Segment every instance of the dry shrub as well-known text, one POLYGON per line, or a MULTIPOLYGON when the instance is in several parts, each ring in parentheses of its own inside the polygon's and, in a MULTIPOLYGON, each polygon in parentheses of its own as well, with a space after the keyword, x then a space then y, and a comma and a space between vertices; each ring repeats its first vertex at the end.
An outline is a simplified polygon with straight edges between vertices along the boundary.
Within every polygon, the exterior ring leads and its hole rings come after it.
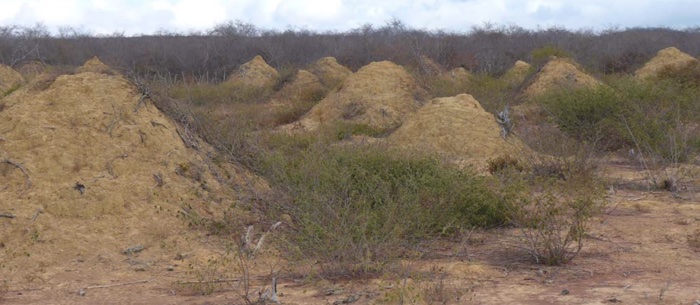
POLYGON ((604 202, 602 184, 594 180, 560 180, 550 179, 537 179, 536 186, 532 186, 528 192, 531 194, 516 204, 510 214, 512 222, 520 228, 525 248, 537 263, 542 263, 548 265, 559 265, 567 263, 577 256, 583 246, 584 238, 588 229, 591 217, 600 212, 604 202))
POLYGON ((524 165, 522 165, 520 160, 510 155, 504 155, 495 158, 488 161, 487 168, 489 172, 493 175, 499 174, 500 173, 514 171, 519 172, 523 172, 525 169, 524 165))
POLYGON ((423 287, 422 291, 424 304, 439 304, 443 305, 452 304, 462 304, 461 299, 465 294, 470 292, 470 289, 461 289, 456 284, 449 281, 448 274, 444 269, 433 266, 430 271, 430 276, 427 282, 423 287))
POLYGON ((522 167, 507 159, 492 161, 492 166, 495 170, 495 175, 501 183, 503 195, 511 201, 509 216, 512 223, 521 230, 522 246, 536 262, 551 265, 559 265, 567 263, 577 256, 583 246, 584 238, 591 220, 606 204, 603 184, 595 174, 596 163, 592 161, 593 151, 592 146, 573 140, 554 130, 545 134, 539 132, 524 139, 538 152, 526 155, 523 159, 526 165, 522 167))

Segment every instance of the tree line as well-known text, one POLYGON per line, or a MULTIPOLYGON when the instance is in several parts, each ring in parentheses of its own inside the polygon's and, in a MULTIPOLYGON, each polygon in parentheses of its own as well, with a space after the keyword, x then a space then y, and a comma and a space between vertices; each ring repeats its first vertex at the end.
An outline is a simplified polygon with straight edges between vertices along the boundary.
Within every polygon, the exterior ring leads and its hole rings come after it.
POLYGON ((531 61, 533 50, 548 46, 564 50, 593 73, 629 73, 640 67, 663 48, 674 46, 693 56, 700 55, 700 27, 683 29, 658 28, 611 28, 601 31, 585 30, 572 30, 561 27, 552 27, 533 30, 511 25, 484 24, 460 31, 427 30, 411 28, 399 20, 391 20, 380 26, 368 24, 343 32, 316 32, 305 29, 291 29, 283 30, 263 29, 249 23, 234 21, 219 24, 206 31, 181 32, 162 30, 149 34, 126 36, 119 32, 107 35, 95 35, 82 28, 60 27, 55 34, 42 24, 28 27, 14 25, 0 26, 0 63, 15 67, 31 61, 39 61, 51 65, 79 65, 96 55, 106 63, 143 75, 165 75, 176 78, 191 77, 212 80, 223 80, 236 67, 259 54, 275 68, 300 68, 324 56, 333 56, 342 64, 355 70, 373 61, 388 60, 401 65, 415 65, 424 55, 448 69, 463 67, 475 73, 498 75, 506 71, 517 60, 531 61))

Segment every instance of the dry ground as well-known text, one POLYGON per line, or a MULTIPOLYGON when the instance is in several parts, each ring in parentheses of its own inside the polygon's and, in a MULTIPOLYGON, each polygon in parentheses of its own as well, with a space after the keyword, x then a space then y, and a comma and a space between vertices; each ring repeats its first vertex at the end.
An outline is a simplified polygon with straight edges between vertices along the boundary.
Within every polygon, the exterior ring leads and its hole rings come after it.
MULTIPOLYGON (((288 276, 277 286, 282 304, 344 304, 351 301, 355 304, 427 304, 513 304, 692 304, 700 299, 700 201, 698 180, 687 180, 689 188, 680 199, 667 192, 653 192, 629 187, 642 184, 643 172, 624 164, 610 162, 604 166, 604 173, 619 185, 627 185, 610 195, 611 206, 593 224, 582 253, 571 264, 561 267, 550 267, 534 264, 522 249, 516 248, 517 230, 507 229, 469 233, 461 240, 443 240, 424 245, 422 259, 403 262, 394 276, 388 275, 383 278, 333 282, 288 276)), ((41 282, 30 282, 31 274, 24 274, 20 285, 10 281, 8 290, 0 302, 6 304, 243 304, 240 294, 242 290, 236 282, 223 285, 219 291, 207 296, 196 295, 172 284, 179 280, 193 280, 193 274, 178 258, 169 256, 151 256, 145 251, 117 264, 102 264, 98 254, 75 258, 66 257, 64 265, 49 271, 53 276, 41 282), (86 289, 84 297, 79 295, 79 289, 90 286, 123 284, 128 285, 86 289), (134 268, 135 262, 148 262, 149 269, 134 268)), ((251 298, 256 299, 270 264, 261 261, 251 268, 253 274, 251 298)), ((202 234, 199 238, 206 243, 210 237, 202 234)))

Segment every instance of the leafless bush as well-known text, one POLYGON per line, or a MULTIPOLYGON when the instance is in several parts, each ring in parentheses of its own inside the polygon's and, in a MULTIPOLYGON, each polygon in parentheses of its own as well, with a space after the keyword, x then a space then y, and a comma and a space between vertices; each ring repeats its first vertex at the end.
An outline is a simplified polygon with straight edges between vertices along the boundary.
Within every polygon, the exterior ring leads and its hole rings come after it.
POLYGON ((399 20, 390 20, 383 25, 362 25, 346 32, 315 32, 303 29, 292 29, 281 31, 260 28, 240 21, 222 23, 203 33, 180 33, 166 30, 148 35, 127 38, 121 33, 97 36, 91 34, 90 29, 61 27, 57 37, 51 37, 47 28, 41 24, 33 27, 11 26, 0 26, 0 63, 13 66, 34 60, 53 65, 79 65, 96 55, 110 65, 135 71, 139 74, 173 79, 215 82, 225 80, 232 70, 256 55, 261 55, 274 67, 303 67, 323 56, 334 56, 343 64, 355 70, 373 61, 390 60, 401 65, 409 66, 420 56, 426 56, 448 69, 463 67, 473 72, 498 75, 506 71, 517 60, 533 61, 531 51, 550 45, 568 53, 579 62, 596 72, 627 72, 635 70, 664 47, 675 46, 692 55, 700 54, 700 32, 692 29, 680 30, 661 28, 636 28, 621 30, 613 28, 598 32, 553 27, 537 30, 529 30, 516 26, 506 26, 491 24, 476 26, 465 32, 430 31, 414 29, 399 20))

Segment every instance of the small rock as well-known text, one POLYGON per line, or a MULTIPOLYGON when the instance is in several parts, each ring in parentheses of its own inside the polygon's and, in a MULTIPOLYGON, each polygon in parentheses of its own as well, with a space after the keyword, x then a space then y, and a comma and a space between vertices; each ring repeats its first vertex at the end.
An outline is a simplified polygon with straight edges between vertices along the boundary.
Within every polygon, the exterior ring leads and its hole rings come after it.
POLYGON ((86 294, 86 290, 83 288, 81 288, 78 293, 79 296, 85 296, 86 294))
POLYGON ((563 289, 560 294, 562 295, 566 295, 570 294, 570 291, 567 289, 563 289))
POLYGON ((137 246, 130 247, 124 250, 123 249, 123 254, 127 254, 128 255, 142 251, 145 249, 144 246, 140 245, 135 245, 137 246))

